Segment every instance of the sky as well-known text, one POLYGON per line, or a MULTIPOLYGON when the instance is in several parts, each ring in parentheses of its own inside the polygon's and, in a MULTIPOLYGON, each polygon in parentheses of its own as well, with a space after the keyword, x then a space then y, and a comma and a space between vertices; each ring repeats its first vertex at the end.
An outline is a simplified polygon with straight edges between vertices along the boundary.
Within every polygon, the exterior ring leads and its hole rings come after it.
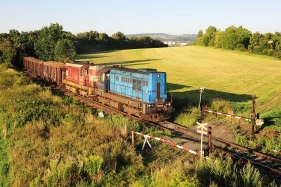
POLYGON ((141 0, 137 1, 129 0, 33 0, 0 0, 0 33, 8 33, 10 29, 15 29, 21 32, 26 31, 40 30, 43 26, 48 26, 52 23, 57 23, 63 26, 64 30, 75 34, 92 30, 101 33, 105 33, 110 36, 119 31, 125 34, 154 33, 162 33, 178 35, 187 34, 197 34, 199 30, 205 31, 209 26, 213 26, 223 31, 228 27, 233 25, 237 27, 241 26, 253 32, 268 33, 281 32, 281 0, 183 0, 141 0))

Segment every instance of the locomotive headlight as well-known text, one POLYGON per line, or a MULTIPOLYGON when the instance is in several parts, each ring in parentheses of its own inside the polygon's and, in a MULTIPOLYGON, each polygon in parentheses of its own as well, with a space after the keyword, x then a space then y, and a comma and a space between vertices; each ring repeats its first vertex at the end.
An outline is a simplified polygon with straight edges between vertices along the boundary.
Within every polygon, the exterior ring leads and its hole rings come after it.
POLYGON ((171 106, 171 103, 169 102, 165 104, 168 106, 171 106))
POLYGON ((149 109, 150 108, 152 108, 156 105, 152 104, 148 104, 149 109))

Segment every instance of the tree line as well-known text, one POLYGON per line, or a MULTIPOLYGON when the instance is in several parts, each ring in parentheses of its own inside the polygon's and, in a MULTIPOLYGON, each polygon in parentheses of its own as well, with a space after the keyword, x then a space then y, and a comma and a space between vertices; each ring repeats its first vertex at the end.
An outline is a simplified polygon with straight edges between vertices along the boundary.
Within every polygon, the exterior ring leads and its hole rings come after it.
POLYGON ((204 34, 202 30, 198 31, 197 38, 193 44, 196 45, 208 46, 212 46, 217 48, 221 48, 229 50, 234 50, 247 51, 252 53, 277 57, 281 59, 281 32, 269 33, 262 34, 258 32, 253 33, 247 29, 241 26, 239 27, 231 26, 222 31, 213 26, 209 26, 206 30, 204 34))
POLYGON ((160 40, 156 40, 146 36, 128 38, 121 32, 117 32, 110 37, 105 33, 101 33, 94 31, 79 33, 75 35, 70 32, 64 31, 62 26, 57 23, 51 23, 50 26, 45 26, 39 30, 27 32, 20 32, 16 30, 10 30, 9 33, 0 33, 0 63, 12 64, 18 66, 22 66, 22 58, 25 56, 32 56, 45 61, 54 61, 67 62, 73 60, 76 54, 105 50, 127 49, 146 48, 167 47, 167 45, 162 43, 160 40))

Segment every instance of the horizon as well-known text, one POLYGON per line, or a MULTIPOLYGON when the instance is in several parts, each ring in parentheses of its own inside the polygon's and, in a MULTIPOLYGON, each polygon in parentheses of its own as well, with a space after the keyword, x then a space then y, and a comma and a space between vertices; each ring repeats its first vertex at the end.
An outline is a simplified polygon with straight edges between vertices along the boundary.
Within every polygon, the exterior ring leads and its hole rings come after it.
POLYGON ((167 0, 156 0, 152 2, 146 0, 132 4, 131 1, 126 0, 118 1, 114 0, 102 1, 97 1, 83 0, 78 2, 74 0, 48 1, 41 1, 31 0, 24 2, 17 0, 13 0, 7 1, 1 0, 0 11, 0 16, 5 19, 0 20, 1 27, 0 33, 8 33, 12 28, 21 32, 26 32, 38 30, 53 23, 57 23, 63 26, 64 30, 75 34, 92 30, 101 33, 105 33, 110 36, 115 33, 121 32, 126 35, 148 33, 163 33, 171 35, 197 34, 200 29, 204 32, 210 26, 214 26, 219 30, 224 30, 233 25, 237 27, 241 26, 249 30, 253 33, 257 32, 262 33, 270 33, 281 32, 281 27, 278 23, 281 16, 279 9, 281 6, 281 1, 273 0, 267 3, 261 1, 248 0, 250 1, 232 0, 227 1, 219 0, 201 0, 200 2, 192 0, 179 0, 175 3, 167 0))

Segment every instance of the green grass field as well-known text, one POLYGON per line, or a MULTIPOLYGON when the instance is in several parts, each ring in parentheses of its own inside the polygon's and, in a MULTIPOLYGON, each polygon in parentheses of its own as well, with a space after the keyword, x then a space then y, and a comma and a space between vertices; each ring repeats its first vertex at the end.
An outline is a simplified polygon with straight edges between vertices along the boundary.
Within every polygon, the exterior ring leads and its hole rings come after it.
POLYGON ((194 99, 199 101, 199 87, 204 85, 205 91, 202 97, 207 100, 211 100, 214 98, 221 98, 227 100, 236 105, 241 109, 246 109, 242 112, 250 112, 252 95, 257 96, 256 104, 256 109, 269 124, 276 124, 276 122, 281 122, 281 105, 279 105, 281 98, 280 89, 281 91, 281 61, 277 59, 268 57, 239 52, 195 46, 187 46, 185 47, 173 47, 165 48, 143 49, 112 51, 90 54, 86 54, 78 56, 77 60, 88 60, 96 64, 117 65, 121 65, 132 68, 155 68, 159 71, 167 72, 167 86, 172 92, 174 97, 185 97, 194 99))

